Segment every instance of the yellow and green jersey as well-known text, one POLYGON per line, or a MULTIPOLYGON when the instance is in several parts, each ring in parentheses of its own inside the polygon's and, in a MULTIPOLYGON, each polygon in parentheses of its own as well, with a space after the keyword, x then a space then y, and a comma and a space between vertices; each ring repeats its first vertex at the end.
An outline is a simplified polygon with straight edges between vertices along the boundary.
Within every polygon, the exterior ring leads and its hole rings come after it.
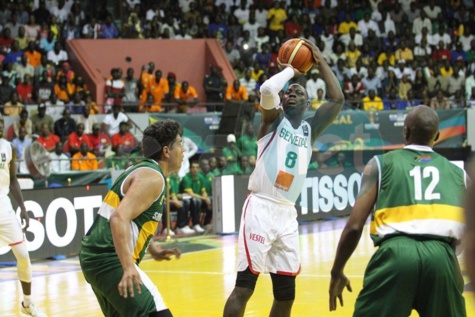
POLYGON ((370 233, 375 245, 379 245, 384 239, 393 235, 411 235, 426 238, 436 238, 449 241, 460 239, 464 228, 463 220, 462 197, 466 184, 466 175, 463 170, 427 147, 411 145, 399 150, 375 157, 379 169, 378 194, 371 220, 370 233))
MULTIPOLYGON (((117 208, 124 196, 123 189, 123 184, 127 177, 136 170, 141 168, 145 168, 157 173, 157 177, 162 177, 166 185, 165 178, 159 166, 155 161, 148 159, 144 159, 143 161, 129 168, 118 177, 105 197, 96 217, 93 224, 82 241, 82 247, 98 254, 116 256, 110 224, 110 217, 117 208)), ((146 210, 130 222, 130 247, 133 252, 133 260, 138 265, 142 259, 162 217, 164 199, 166 191, 164 186, 162 192, 147 210, 146 210)))

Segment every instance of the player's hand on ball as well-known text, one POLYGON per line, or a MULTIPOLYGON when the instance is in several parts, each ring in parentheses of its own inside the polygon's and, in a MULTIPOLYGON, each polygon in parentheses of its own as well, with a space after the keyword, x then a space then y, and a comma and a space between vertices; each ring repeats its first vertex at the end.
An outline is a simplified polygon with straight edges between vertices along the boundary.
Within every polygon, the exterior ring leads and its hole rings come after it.
POLYGON ((295 68, 290 64, 285 64, 280 62, 279 58, 277 58, 278 69, 282 70, 288 67, 289 68, 291 68, 294 72, 294 77, 297 77, 302 75, 302 72, 295 68))
POLYGON ((306 43, 304 43, 312 52, 314 60, 314 65, 318 67, 319 64, 321 59, 323 59, 322 53, 321 52, 317 46, 312 42, 310 40, 303 38, 301 39, 306 43))

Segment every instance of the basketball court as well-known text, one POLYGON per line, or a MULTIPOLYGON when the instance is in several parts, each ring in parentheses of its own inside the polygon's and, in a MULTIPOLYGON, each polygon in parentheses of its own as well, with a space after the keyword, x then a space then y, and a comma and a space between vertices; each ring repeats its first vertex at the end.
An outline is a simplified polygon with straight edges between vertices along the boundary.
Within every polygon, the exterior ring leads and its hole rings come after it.
MULTIPOLYGON (((169 246, 179 246, 184 253, 181 259, 168 262, 156 262, 152 260, 145 260, 141 265, 142 269, 152 278, 171 310, 174 316, 199 316, 208 317, 221 316, 226 299, 234 287, 235 273, 237 234, 224 236, 208 236, 190 237, 160 243, 169 246)), ((297 293, 292 316, 320 316, 343 317, 351 316, 356 296, 361 289, 364 270, 374 249, 366 227, 359 245, 345 271, 352 283, 353 293, 344 292, 345 305, 334 312, 328 311, 328 296, 329 274, 339 237, 346 219, 339 219, 300 224, 302 259, 301 273, 297 279, 297 293)), ((92 292, 82 275, 77 258, 72 258, 61 261, 47 261, 34 263, 33 300, 48 316, 89 317, 103 316, 92 292)), ((0 271, 0 316, 7 317, 20 316, 21 288, 16 276, 16 267, 2 267, 0 271)), ((269 275, 262 275, 259 279, 254 295, 248 304, 245 316, 252 317, 268 316, 272 299, 272 289, 269 275)), ((475 317, 475 294, 470 291, 466 281, 466 296, 468 317, 475 317)), ((413 313, 411 317, 419 314, 413 313)))

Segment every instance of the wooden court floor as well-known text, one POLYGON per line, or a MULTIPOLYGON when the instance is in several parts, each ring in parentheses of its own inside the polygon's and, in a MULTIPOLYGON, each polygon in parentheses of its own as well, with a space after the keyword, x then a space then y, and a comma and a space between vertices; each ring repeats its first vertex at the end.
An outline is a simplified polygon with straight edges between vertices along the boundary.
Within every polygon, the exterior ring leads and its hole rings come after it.
MULTIPOLYGON (((178 239, 179 243, 174 241, 166 245, 179 245, 185 253, 180 260, 174 260, 167 262, 144 261, 141 265, 142 269, 152 278, 171 310, 174 316, 201 316, 206 317, 221 316, 226 299, 233 288, 235 279, 236 247, 237 235, 227 236, 206 236, 178 239)), ((360 243, 346 269, 346 273, 350 278, 353 288, 353 293, 344 293, 345 306, 330 314, 328 307, 328 296, 329 274, 338 241, 345 219, 301 224, 302 271, 297 280, 297 293, 292 316, 321 316, 342 317, 351 316, 356 297, 362 286, 363 273, 370 256, 374 250, 366 230, 360 243)), ((48 316, 89 317, 103 316, 92 292, 83 277, 76 257, 61 261, 47 261, 34 264, 33 299, 36 303, 48 316)), ((19 309, 21 298, 21 290, 16 278, 16 269, 11 267, 0 268, 0 317, 22 316, 19 309)), ((272 293, 269 275, 261 275, 255 293, 248 304, 245 316, 267 316, 272 302, 272 293)), ((475 293, 466 291, 468 317, 475 317, 475 293)), ((415 312, 410 316, 418 316, 415 312)))

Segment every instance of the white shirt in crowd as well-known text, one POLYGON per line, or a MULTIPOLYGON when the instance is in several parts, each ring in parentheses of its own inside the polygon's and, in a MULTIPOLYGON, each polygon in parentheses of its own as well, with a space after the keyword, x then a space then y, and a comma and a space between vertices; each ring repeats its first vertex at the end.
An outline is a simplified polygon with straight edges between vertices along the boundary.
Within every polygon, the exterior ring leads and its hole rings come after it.
POLYGON ((50 163, 50 169, 52 173, 63 173, 71 170, 70 163, 70 158, 62 152, 59 156, 55 152, 51 152, 50 155, 51 162, 50 163))

